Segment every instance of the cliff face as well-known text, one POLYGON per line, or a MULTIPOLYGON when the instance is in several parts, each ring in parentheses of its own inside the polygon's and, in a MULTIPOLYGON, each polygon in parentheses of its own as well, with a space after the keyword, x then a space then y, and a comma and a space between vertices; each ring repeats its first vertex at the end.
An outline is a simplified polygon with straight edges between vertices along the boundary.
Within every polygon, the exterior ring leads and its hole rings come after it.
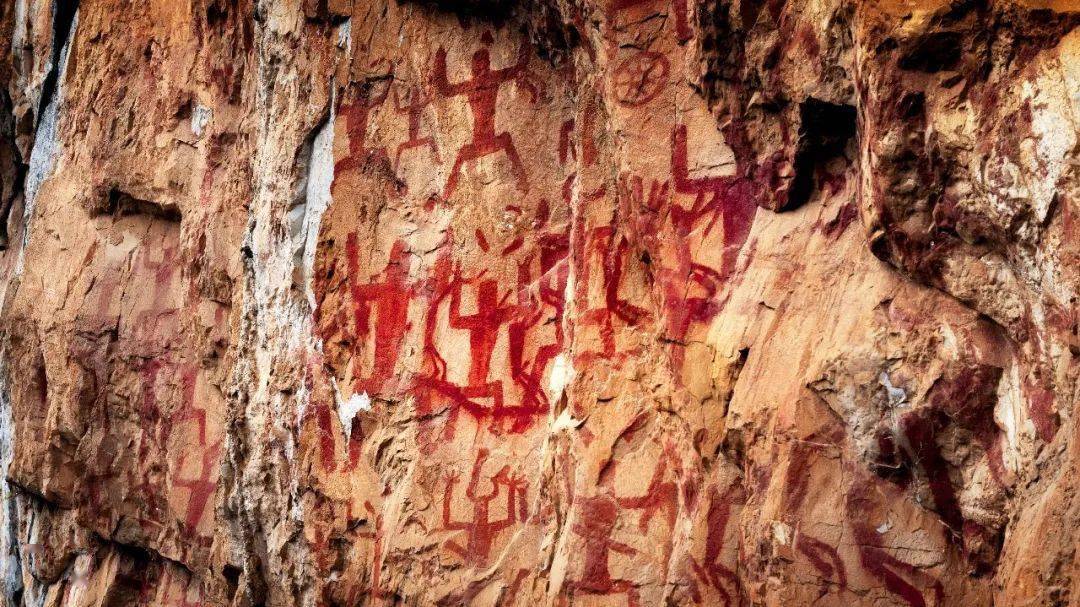
POLYGON ((1080 98, 1080 4, 1063 0, 559 0, 444 2, 389 0, 11 0, 0 6, 1 337, 0 461, 6 468, 0 540, 4 593, 9 605, 805 605, 1080 605, 1080 311, 1078 124, 1080 98))

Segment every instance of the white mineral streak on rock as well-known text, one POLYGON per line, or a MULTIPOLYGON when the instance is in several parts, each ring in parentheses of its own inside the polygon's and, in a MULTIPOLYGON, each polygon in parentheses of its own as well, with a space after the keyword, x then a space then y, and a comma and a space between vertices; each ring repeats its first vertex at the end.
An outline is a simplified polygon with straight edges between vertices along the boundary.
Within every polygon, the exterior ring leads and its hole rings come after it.
POLYGON ((886 371, 881 371, 879 378, 880 384, 885 388, 889 403, 890 408, 902 407, 907 397, 906 391, 901 388, 895 387, 892 383, 891 379, 886 371))
POLYGON ((370 411, 372 407, 369 395, 365 392, 357 394, 353 394, 347 399, 343 401, 339 398, 338 401, 338 413, 346 443, 351 435, 354 419, 357 413, 370 411))
POLYGON ((1018 365, 1012 364, 1004 371, 1002 379, 998 387, 998 400, 995 406, 995 419, 1000 427, 1004 430, 1005 448, 1003 452, 1004 465, 1015 472, 1020 468, 1022 446, 1020 442, 1022 435, 1020 426, 1025 417, 1023 399, 1020 386, 1020 371, 1018 365))
POLYGON ((576 374, 572 361, 568 353, 564 352, 557 355, 553 362, 549 384, 549 399, 553 402, 557 401, 562 398, 565 390, 573 381, 576 374))
POLYGON ((306 186, 306 201, 300 234, 302 250, 302 271, 307 299, 311 309, 315 310, 315 297, 312 287, 312 276, 322 215, 332 202, 331 187, 334 177, 333 143, 334 137, 335 114, 332 109, 329 117, 314 139, 309 168, 309 173, 306 186))
POLYGON ((213 109, 197 103, 191 115, 191 129, 193 134, 197 137, 201 138, 213 117, 213 109))
MULTIPOLYGON (((0 581, 3 585, 4 596, 9 597, 22 588, 21 565, 19 554, 18 525, 18 511, 10 483, 3 481, 0 485, 0 499, 2 503, 0 510, 0 581)), ((14 430, 8 387, 5 351, 3 355, 4 364, 0 365, 0 468, 6 474, 12 460, 13 452, 14 430)))
POLYGON ((39 121, 36 135, 29 162, 25 185, 26 199, 24 219, 27 228, 25 233, 29 238, 30 231, 29 227, 37 194, 43 182, 56 168, 55 164, 63 148, 62 143, 59 139, 57 130, 60 111, 64 96, 64 82, 71 44, 78 26, 78 12, 76 14, 71 25, 71 32, 62 50, 54 92, 39 121))
POLYGON ((337 44, 339 48, 348 52, 351 50, 352 19, 350 18, 345 20, 339 27, 337 35, 337 44))
MULTIPOLYGON (((29 161, 24 186, 25 195, 24 210, 24 241, 19 248, 17 261, 11 280, 15 282, 21 274, 24 266, 25 245, 30 233, 29 227, 35 200, 42 183, 53 171, 63 146, 56 130, 64 95, 64 80, 72 41, 78 23, 77 11, 70 27, 70 33, 61 52, 54 93, 39 122, 29 161)), ((0 488, 0 580, 3 585, 4 596, 11 597, 22 588, 22 568, 18 535, 18 507, 10 483, 2 481, 0 488)), ((8 368, 7 351, 0 352, 0 468, 5 479, 13 458, 14 427, 8 382, 8 368)), ((16 28, 13 46, 17 49, 27 36, 25 21, 26 2, 20 0, 15 7, 16 28)), ((42 73, 46 74, 54 67, 51 66, 42 73)), ((4 290, 5 299, 10 291, 4 290)))

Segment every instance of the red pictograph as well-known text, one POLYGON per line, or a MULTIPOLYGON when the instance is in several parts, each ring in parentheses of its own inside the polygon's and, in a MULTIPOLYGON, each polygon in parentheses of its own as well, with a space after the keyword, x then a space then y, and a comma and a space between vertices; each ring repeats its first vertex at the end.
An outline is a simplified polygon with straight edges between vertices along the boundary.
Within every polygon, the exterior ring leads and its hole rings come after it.
POLYGON ((359 466, 364 437, 363 424, 358 420, 354 419, 344 450, 346 455, 345 461, 339 463, 337 449, 337 437, 340 433, 334 422, 336 403, 323 367, 323 358, 318 355, 312 355, 305 365, 305 385, 310 392, 308 406, 305 413, 305 419, 313 420, 319 448, 319 462, 322 470, 327 473, 344 472, 351 472, 359 466))
MULTIPOLYGON (((445 407, 448 413, 442 436, 453 438, 459 414, 463 411, 478 420, 492 420, 501 431, 522 432, 532 425, 537 417, 548 410, 549 402, 541 384, 542 377, 561 348, 563 337, 561 326, 562 307, 561 296, 568 272, 565 263, 567 239, 565 233, 555 230, 542 232, 534 245, 518 257, 517 284, 510 287, 482 270, 472 277, 463 277, 461 268, 446 254, 437 259, 427 291, 431 294, 424 329, 424 370, 415 380, 415 390, 421 414, 427 415, 445 407), (466 332, 468 339, 468 363, 464 381, 452 379, 443 351, 446 345, 440 342, 439 323, 443 317, 450 329, 466 332), (508 365, 510 381, 504 380, 505 372, 499 365, 508 365), (550 335, 543 333, 550 323, 557 327, 550 335), (506 348, 495 350, 505 335, 506 348), (472 309, 466 310, 466 299, 472 309)), ((513 241, 501 252, 505 256, 524 246, 523 242, 513 241)), ((481 249, 490 246, 479 229, 476 242, 481 249)))
MULTIPOLYGON (((453 438, 458 416, 463 410, 478 419, 489 417, 496 420, 515 418, 520 423, 527 421, 532 413, 517 406, 505 406, 502 381, 489 379, 491 363, 497 338, 502 327, 512 316, 516 306, 507 302, 507 294, 500 297, 497 282, 493 279, 487 279, 483 270, 476 278, 466 279, 456 276, 447 280, 438 280, 444 284, 432 304, 426 320, 424 344, 425 356, 432 372, 418 377, 416 381, 424 413, 435 410, 438 400, 449 404, 449 417, 445 429, 445 438, 453 438), (444 302, 448 302, 448 323, 451 328, 465 330, 469 335, 469 361, 466 385, 458 385, 449 379, 447 364, 440 351, 435 333, 440 309, 444 302), (462 314, 461 306, 465 288, 470 288, 475 297, 476 313, 462 314)), ((449 260, 436 264, 436 277, 451 276, 447 268, 447 274, 441 274, 439 267, 449 267, 449 260)))
POLYGON ((547 412, 549 402, 541 384, 545 372, 563 347, 565 337, 562 321, 564 310, 563 296, 569 273, 569 268, 566 259, 568 251, 568 235, 564 232, 553 231, 539 234, 536 251, 526 256, 518 263, 517 316, 508 326, 509 357, 511 377, 520 390, 522 402, 527 411, 547 412), (553 340, 543 340, 537 337, 537 331, 548 324, 549 318, 553 327, 553 340), (539 264, 539 277, 534 279, 533 264, 539 264), (530 345, 536 345, 532 357, 526 355, 530 345))
POLYGON ((157 584, 144 583, 144 599, 148 605, 153 601, 152 593, 156 592, 163 596, 159 596, 160 604, 172 607, 204 607, 205 603, 204 594, 200 584, 191 582, 190 575, 183 573, 177 574, 176 570, 179 565, 169 563, 163 566, 164 572, 157 584), (196 596, 193 600, 192 595, 196 596))
MULTIPOLYGON (((361 91, 357 99, 349 103, 343 104, 338 108, 338 115, 345 118, 345 129, 348 135, 349 145, 349 153, 335 163, 334 170, 335 178, 343 172, 359 168, 374 159, 388 159, 385 148, 367 148, 367 133, 371 113, 385 102, 389 94, 393 77, 391 72, 385 78, 369 82, 366 89, 361 91)), ((372 67, 376 67, 386 62, 377 60, 372 63, 372 67)))
POLYGON ((677 125, 673 131, 671 162, 675 193, 694 195, 694 204, 688 209, 678 205, 672 207, 671 220, 679 236, 684 237, 696 228, 700 221, 707 221, 704 232, 706 236, 719 221, 723 229, 724 245, 724 261, 716 276, 717 280, 726 280, 734 270, 737 253, 747 241, 757 208, 755 202, 753 185, 741 175, 710 177, 691 177, 689 169, 686 125, 677 125))
MULTIPOLYGON (((815 448, 804 442, 796 442, 792 449, 784 480, 783 508, 785 514, 794 515, 805 501, 809 488, 809 483, 812 476, 810 468, 814 456, 815 448)), ((842 589, 847 589, 847 576, 845 566, 836 548, 799 529, 793 546, 804 555, 824 579, 834 579, 842 589)))
MULTIPOLYGON (((738 256, 747 241, 756 209, 753 184, 741 175, 702 177, 692 177, 689 168, 686 125, 677 125, 673 131, 671 153, 672 183, 653 181, 647 190, 641 177, 623 177, 620 181, 620 199, 632 204, 642 242, 659 247, 674 247, 673 253, 657 256, 662 262, 655 265, 656 284, 664 304, 667 339, 674 343, 683 343, 693 325, 710 322, 725 305, 724 289, 735 275, 738 256), (722 259, 718 268, 696 261, 694 255, 696 239, 706 239, 719 224, 722 230, 722 259), (675 195, 693 195, 691 207, 682 206, 675 195), (663 242, 655 236, 664 233, 665 220, 674 234, 663 242)), ((681 369, 684 352, 681 347, 672 351, 672 363, 675 369, 681 369)))
MULTIPOLYGON (((687 0, 672 0, 672 9, 675 15, 675 31, 679 42, 684 42, 690 39, 693 34, 689 20, 687 0)), ((606 12, 609 19, 616 21, 620 13, 642 5, 651 4, 657 0, 612 0, 608 6, 606 12)))
POLYGON ((580 578, 567 583, 567 589, 570 595, 580 594, 609 596, 622 594, 627 597, 628 607, 638 607, 640 603, 638 585, 631 580, 613 578, 610 571, 609 559, 612 552, 627 555, 637 554, 637 550, 630 546, 612 539, 619 513, 619 507, 614 497, 601 494, 583 500, 580 508, 581 520, 571 528, 582 540, 581 558, 583 565, 580 578))
POLYGON ((642 511, 638 523, 639 529, 643 534, 648 532, 649 524, 653 517, 662 511, 666 516, 668 529, 673 527, 678 511, 678 487, 675 482, 666 478, 669 468, 669 459, 675 456, 665 452, 661 456, 655 468, 649 484, 645 491, 642 495, 634 497, 617 497, 617 503, 624 509, 642 511))
POLYGON ((397 598, 392 591, 384 586, 383 574, 386 530, 384 516, 376 513, 375 507, 368 501, 364 501, 364 508, 368 514, 368 523, 374 519, 374 530, 357 533, 359 536, 372 541, 371 567, 369 571, 369 585, 366 589, 361 585, 353 586, 350 590, 345 604, 350 605, 367 604, 366 600, 373 599, 373 604, 384 604, 384 599, 392 600, 397 598))
MULTIPOLYGON (((739 507, 746 502, 746 494, 741 485, 734 484, 721 493, 716 486, 710 488, 709 506, 706 517, 707 530, 705 551, 701 563, 691 556, 691 567, 699 581, 714 590, 719 596, 725 607, 742 604, 743 589, 738 575, 723 562, 724 543, 733 508, 739 507)), ((702 603, 699 589, 694 587, 695 602, 702 603)))
POLYGON ((508 466, 504 466, 488 479, 491 484, 491 490, 485 494, 480 489, 482 469, 490 454, 487 449, 481 449, 473 465, 469 483, 464 494, 472 506, 472 519, 465 521, 454 521, 452 515, 452 504, 459 479, 458 473, 453 472, 446 474, 446 490, 443 497, 442 514, 442 530, 465 532, 464 545, 452 539, 445 542, 444 546, 464 560, 468 565, 480 567, 485 565, 499 533, 527 519, 526 485, 524 481, 513 474, 508 466), (505 516, 500 520, 491 520, 491 503, 505 493, 505 516))
MULTIPOLYGON (((174 478, 173 485, 187 490, 189 495, 185 510, 183 522, 187 531, 191 537, 199 537, 198 526, 204 517, 209 503, 217 487, 217 474, 216 469, 219 462, 222 446, 222 439, 210 444, 200 443, 199 454, 199 462, 193 476, 185 477, 179 476, 174 478)), ((188 458, 192 453, 186 451, 181 454, 177 467, 177 471, 183 471, 188 458)))
MULTIPOLYGON (((527 44, 522 44, 516 63, 506 68, 491 69, 490 51, 486 48, 477 49, 472 58, 470 79, 459 83, 450 83, 447 73, 447 55, 445 49, 440 47, 434 58, 434 85, 439 94, 448 97, 463 95, 467 98, 472 115, 473 133, 471 141, 462 146, 457 154, 445 187, 443 197, 448 199, 455 191, 464 164, 503 151, 509 160, 519 191, 528 191, 528 176, 509 132, 496 132, 495 118, 499 91, 503 84, 513 82, 530 93, 534 103, 539 99, 539 88, 531 81, 535 78, 528 69, 530 52, 527 44)), ((489 45, 492 41, 490 35, 485 33, 484 42, 489 45)))
POLYGON ((403 100, 399 86, 394 86, 394 106, 396 112, 408 116, 408 138, 397 146, 395 153, 394 166, 395 172, 399 169, 402 152, 416 148, 428 147, 436 164, 441 164, 441 159, 434 138, 430 135, 421 135, 421 122, 424 110, 431 103, 431 97, 424 88, 417 86, 410 88, 403 100))
MULTIPOLYGON (((140 370, 142 391, 140 417, 145 427, 153 428, 151 438, 144 436, 139 449, 141 461, 150 461, 162 457, 161 451, 173 446, 179 450, 179 458, 170 465, 172 487, 186 490, 188 494, 181 521, 189 538, 207 547, 212 538, 199 532, 198 527, 204 517, 217 485, 218 466, 222 448, 222 439, 212 437, 213 429, 208 426, 206 408, 196 406, 197 367, 188 363, 176 363, 166 356, 146 361, 140 370), (163 406, 159 398, 159 391, 175 389, 171 381, 178 377, 180 401, 169 414, 163 416, 163 406), (178 433, 182 441, 173 445, 171 439, 178 433), (189 465, 194 457, 198 457, 198 464, 189 465)), ((135 486, 151 495, 158 490, 147 478, 135 486)), ((143 520, 144 526, 161 524, 151 520, 143 520)))
POLYGON ((160 342, 164 337, 167 341, 174 332, 167 328, 168 323, 176 321, 179 313, 178 302, 173 302, 173 306, 169 305, 172 294, 178 290, 174 285, 180 266, 177 262, 178 258, 179 246, 171 236, 165 239, 167 243, 159 248, 140 251, 132 275, 152 277, 151 295, 148 300, 149 306, 137 313, 134 331, 138 338, 151 343, 160 342), (151 259, 152 252, 160 251, 160 259, 151 259))
POLYGON ((666 88, 670 69, 670 62, 663 54, 641 50, 635 52, 616 68, 613 78, 613 87, 616 100, 623 106, 632 107, 643 106, 656 97, 666 88))
MULTIPOLYGON (((600 343, 598 349, 584 345, 575 351, 575 365, 581 367, 595 360, 608 360, 634 352, 617 352, 616 329, 619 325, 634 326, 649 317, 649 311, 633 303, 622 296, 621 292, 627 279, 627 267, 630 262, 631 244, 625 235, 617 231, 615 225, 605 225, 588 228, 580 221, 575 227, 572 247, 582 252, 579 263, 575 294, 583 309, 576 320, 579 327, 591 327, 597 331, 600 343), (597 305, 590 296, 598 282, 603 300, 597 305)), ((606 193, 602 190, 590 196, 586 202, 601 199, 606 193)))
POLYGON ((561 125, 560 129, 558 150, 559 162, 565 164, 568 159, 573 160, 577 160, 577 155, 572 138, 576 122, 572 119, 568 119, 561 125))
POLYGON ((942 605, 944 600, 944 589, 940 581, 914 566, 895 557, 884 548, 882 537, 863 513, 872 511, 871 497, 875 492, 873 484, 865 479, 857 478, 847 493, 846 502, 850 525, 854 534, 854 543, 859 554, 860 563, 865 571, 880 581, 889 592, 895 595, 912 607, 927 607, 926 592, 931 592, 934 599, 933 605, 942 605))
POLYGON ((394 377, 404 338, 409 330, 408 311, 410 303, 418 293, 418 285, 410 282, 411 254, 405 242, 398 240, 393 244, 387 264, 375 280, 361 281, 362 273, 359 262, 360 250, 356 233, 349 233, 346 242, 346 254, 350 295, 352 303, 352 324, 358 352, 354 353, 352 364, 355 393, 380 394, 394 377), (362 371, 363 363, 360 351, 370 347, 373 360, 370 371, 362 371), (368 340, 374 332, 373 338, 369 347, 368 340))
POLYGON ((693 37, 693 30, 691 26, 687 0, 672 0, 672 4, 675 15, 675 20, 677 39, 681 42, 685 42, 689 40, 693 37))

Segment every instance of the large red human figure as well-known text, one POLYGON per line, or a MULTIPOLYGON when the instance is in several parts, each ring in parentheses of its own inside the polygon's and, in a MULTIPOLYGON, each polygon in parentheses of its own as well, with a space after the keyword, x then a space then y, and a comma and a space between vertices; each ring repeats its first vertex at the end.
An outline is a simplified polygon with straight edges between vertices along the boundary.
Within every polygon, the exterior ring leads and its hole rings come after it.
POLYGON ((473 465, 469 483, 466 489, 466 496, 473 506, 472 520, 459 522, 452 521, 451 504, 459 478, 455 473, 448 474, 446 492, 443 498, 442 523, 445 530, 466 532, 466 541, 463 546, 451 539, 444 545, 472 566, 483 566, 489 556, 496 535, 503 530, 526 518, 525 489, 521 481, 511 475, 509 466, 504 466, 491 478, 492 488, 488 494, 479 493, 480 474, 489 454, 488 449, 481 449, 473 465), (502 520, 490 521, 491 502, 497 498, 504 488, 506 493, 506 515, 502 520))
POLYGON ((418 86, 409 90, 407 100, 403 100, 399 89, 395 86, 394 93, 394 102, 395 112, 408 116, 408 139, 397 146, 395 153, 394 170, 398 170, 402 153, 408 150, 420 147, 428 147, 431 151, 436 164, 441 164, 441 159, 434 139, 431 135, 421 136, 421 122, 423 111, 431 101, 430 97, 422 87, 418 86))
MULTIPOLYGON (((435 87, 440 94, 449 97, 463 95, 467 97, 473 119, 473 139, 461 147, 457 154, 442 197, 449 198, 455 191, 463 164, 502 151, 507 155, 520 191, 528 191, 527 175, 509 132, 496 133, 495 118, 499 88, 505 83, 513 81, 527 90, 535 103, 538 98, 538 90, 530 81, 530 73, 527 67, 530 59, 528 45, 522 44, 516 64, 509 67, 497 69, 491 69, 490 53, 487 48, 481 48, 474 53, 471 64, 471 79, 458 83, 452 83, 448 80, 446 51, 441 46, 436 53, 433 78, 435 87)), ((482 39, 487 44, 493 42, 490 34, 485 33, 482 39)))
POLYGON ((734 269, 735 255, 746 241, 756 212, 756 206, 753 194, 753 186, 742 173, 742 166, 735 176, 723 176, 692 178, 689 173, 687 134, 687 125, 679 125, 673 130, 671 160, 674 185, 677 193, 695 195, 695 202, 689 210, 674 204, 671 211, 672 222, 680 237, 690 233, 699 220, 709 219, 704 233, 708 234, 719 220, 722 224, 725 256, 720 278, 725 280, 734 269))
POLYGON ((346 245, 355 334, 358 340, 363 340, 374 330, 372 370, 366 376, 357 371, 359 357, 354 357, 354 393, 379 394, 394 375, 404 338, 408 330, 408 310, 410 302, 416 294, 417 287, 408 283, 411 264, 410 254, 405 243, 399 239, 393 244, 388 263, 382 274, 382 281, 362 283, 356 279, 360 276, 359 260, 359 246, 356 234, 349 234, 346 245))
POLYGON ((636 607, 640 606, 638 589, 634 582, 630 580, 612 578, 609 565, 609 556, 612 551, 626 555, 636 554, 637 550, 630 546, 612 539, 618 517, 619 510, 615 499, 608 495, 597 495, 583 501, 580 511, 584 519, 573 526, 573 530, 583 541, 583 567, 580 579, 569 583, 569 589, 573 595, 577 593, 604 596, 622 594, 627 596, 628 607, 636 607))
MULTIPOLYGON (((740 173, 731 176, 691 177, 689 169, 686 125, 677 125, 672 134, 671 162, 674 191, 679 194, 694 195, 694 202, 688 209, 668 199, 667 184, 653 184, 646 203, 649 208, 658 208, 662 203, 671 206, 669 215, 674 234, 675 253, 672 266, 665 268, 664 295, 668 299, 667 330, 669 339, 678 342, 684 340, 693 323, 707 323, 723 308, 724 300, 719 296, 725 284, 735 273, 737 256, 748 238, 756 210, 753 184, 740 173), (695 262, 689 237, 698 230, 707 237, 719 222, 723 230, 723 255, 720 269, 695 262)), ((631 198, 646 202, 646 194, 640 179, 633 179, 626 188, 631 198)), ((681 369, 683 352, 677 348, 673 355, 673 367, 681 369)))

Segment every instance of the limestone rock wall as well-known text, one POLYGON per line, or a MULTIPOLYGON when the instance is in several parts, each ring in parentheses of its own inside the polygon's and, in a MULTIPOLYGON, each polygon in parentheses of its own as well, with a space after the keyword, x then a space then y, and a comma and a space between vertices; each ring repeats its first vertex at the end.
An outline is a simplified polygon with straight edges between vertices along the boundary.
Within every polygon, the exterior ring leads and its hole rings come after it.
POLYGON ((1080 260, 1078 151, 1080 3, 1036 0, 442 0, 8 0, 0 5, 0 338, 0 462, 4 467, 0 572, 6 604, 59 606, 610 605, 1080 605, 1080 419, 1080 260))

